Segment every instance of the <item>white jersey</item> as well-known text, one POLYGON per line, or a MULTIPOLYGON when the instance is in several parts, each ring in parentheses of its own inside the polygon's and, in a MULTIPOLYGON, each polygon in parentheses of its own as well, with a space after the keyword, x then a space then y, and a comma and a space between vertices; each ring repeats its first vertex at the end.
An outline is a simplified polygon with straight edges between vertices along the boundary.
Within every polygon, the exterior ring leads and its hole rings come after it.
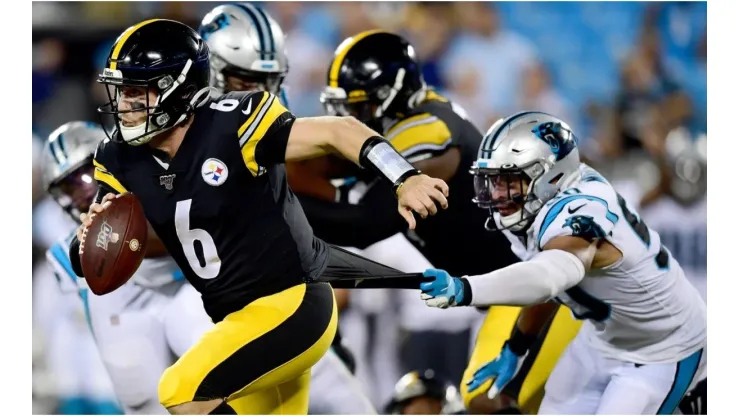
MULTIPOLYGON (((687 278, 697 289, 706 301, 707 268, 707 200, 706 195, 686 207, 669 196, 664 196, 647 206, 640 209, 641 216, 648 225, 660 235, 662 244, 668 249, 681 266, 687 278)), ((627 182, 612 182, 614 188, 630 202, 637 203, 642 195, 638 184, 627 182)))
MULTIPOLYGON (((183 280, 184 276, 172 258, 168 256, 157 258, 145 258, 131 279, 134 284, 147 288, 154 288, 161 287, 175 281, 183 280)), ((79 288, 88 288, 84 278, 78 278, 72 268, 68 253, 70 244, 74 236, 74 232, 66 238, 52 245, 46 253, 47 258, 59 277, 61 277, 59 282, 64 292, 75 291, 79 288)))
POLYGON ((598 172, 582 163, 580 179, 570 187, 561 191, 541 209, 525 238, 520 238, 508 231, 503 232, 511 242, 514 253, 524 261, 530 259, 555 237, 575 235, 589 239, 603 237, 623 253, 623 259, 603 269, 589 271, 579 284, 559 294, 555 299, 571 308, 574 318, 587 320, 582 329, 590 344, 607 357, 640 364, 677 362, 702 348, 706 345, 706 305, 696 289, 688 282, 680 265, 661 243, 660 236, 646 225, 630 204, 624 200, 598 172))

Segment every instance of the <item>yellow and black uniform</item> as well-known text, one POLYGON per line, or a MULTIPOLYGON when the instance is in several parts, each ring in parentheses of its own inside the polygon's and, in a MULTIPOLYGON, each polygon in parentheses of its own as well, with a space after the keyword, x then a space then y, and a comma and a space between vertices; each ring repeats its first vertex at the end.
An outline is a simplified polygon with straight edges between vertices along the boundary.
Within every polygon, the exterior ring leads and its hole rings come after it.
POLYGON ((306 413, 310 369, 329 348, 337 327, 337 311, 331 287, 324 283, 304 283, 324 273, 329 261, 329 246, 314 237, 298 203, 287 186, 283 162, 287 140, 294 118, 272 94, 260 92, 227 94, 215 102, 208 102, 195 111, 193 120, 174 158, 147 146, 132 146, 106 140, 99 145, 94 159, 96 180, 101 184, 102 191, 132 192, 138 196, 148 220, 189 281, 202 295, 204 306, 216 326, 162 375, 159 391, 161 403, 167 408, 191 401, 224 398, 239 413, 306 413))
MULTIPOLYGON (((518 374, 501 392, 517 401, 524 414, 536 414, 544 394, 544 386, 558 359, 580 328, 582 321, 574 320, 568 307, 560 306, 555 316, 544 329, 530 350, 518 374)), ((468 409, 473 398, 480 395, 485 396, 493 381, 489 381, 470 393, 466 384, 480 367, 496 358, 500 353, 504 343, 509 339, 517 321, 521 307, 493 306, 488 309, 486 317, 478 333, 474 349, 460 387, 465 405, 468 409)))

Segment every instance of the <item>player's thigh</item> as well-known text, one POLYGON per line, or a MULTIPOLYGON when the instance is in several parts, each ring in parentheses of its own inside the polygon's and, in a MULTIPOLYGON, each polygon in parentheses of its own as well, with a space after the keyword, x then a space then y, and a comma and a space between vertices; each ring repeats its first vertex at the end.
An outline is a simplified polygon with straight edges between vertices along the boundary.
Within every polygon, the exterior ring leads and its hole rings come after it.
POLYGON ((300 284, 276 294, 258 299, 236 312, 230 314, 211 329, 171 367, 166 371, 159 383, 159 400, 166 408, 192 401, 225 398, 229 401, 280 385, 298 377, 312 367, 328 349, 336 332, 337 312, 332 289, 327 283, 300 284))
POLYGON ((485 394, 491 386, 492 382, 488 381, 475 390, 469 392, 466 382, 472 379, 473 375, 481 366, 494 359, 499 355, 505 341, 509 339, 512 330, 518 318, 521 308, 517 307, 499 306, 494 306, 489 308, 487 315, 480 328, 478 333, 473 351, 467 367, 464 372, 461 384, 460 389, 466 408, 469 408, 471 400, 475 397, 481 394, 485 394))
POLYGON ((527 358, 529 362, 525 363, 521 371, 523 378, 518 396, 519 405, 526 413, 536 413, 544 395, 546 383, 556 364, 563 353, 579 331, 582 322, 573 319, 568 307, 561 306, 540 342, 527 358))
POLYGON ((229 406, 233 409, 236 414, 267 415, 295 415, 308 414, 309 392, 311 388, 311 378, 310 371, 306 371, 297 377, 279 385, 257 391, 234 399, 229 401, 229 406))
POLYGON ((309 409, 311 414, 377 414, 367 394, 364 387, 357 378, 352 375, 344 364, 334 352, 330 349, 312 369, 311 374, 310 404, 309 409))
POLYGON ((116 291, 103 297, 91 297, 89 303, 92 325, 101 358, 110 376, 116 394, 127 413, 166 414, 166 410, 159 403, 157 396, 157 385, 162 374, 173 362, 166 340, 162 325, 158 318, 161 300, 155 292, 137 286, 120 292, 116 291), (136 309, 127 309, 119 310, 116 306, 121 296, 136 294, 137 299, 148 299, 147 303, 141 305, 136 309))
POLYGON ((706 366, 706 360, 703 360, 703 349, 677 363, 640 365, 625 364, 624 370, 613 376, 604 393, 596 414, 673 414, 687 392, 701 380, 701 375, 706 366))
POLYGON ((163 313, 162 317, 165 334, 169 347, 176 356, 180 357, 198 341, 214 325, 210 318, 204 310, 200 295, 190 284, 184 284, 169 302, 163 313))
POLYGON ((589 347, 585 341, 585 337, 582 328, 565 350, 552 371, 545 385, 545 393, 538 410, 538 414, 594 414, 599 404, 602 394, 608 383, 613 369, 601 359, 597 352, 589 347))

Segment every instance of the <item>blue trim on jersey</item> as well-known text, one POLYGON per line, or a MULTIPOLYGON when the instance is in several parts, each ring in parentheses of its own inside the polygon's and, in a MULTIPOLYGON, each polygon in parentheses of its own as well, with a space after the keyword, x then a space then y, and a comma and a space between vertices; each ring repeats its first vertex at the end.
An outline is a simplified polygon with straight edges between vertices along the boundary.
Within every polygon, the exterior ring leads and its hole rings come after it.
POLYGON ((173 274, 173 280, 176 281, 184 280, 184 275, 182 271, 178 269, 173 274))
POLYGON ((86 320, 89 328, 94 337, 93 327, 92 327, 90 310, 89 308, 88 289, 84 288, 79 288, 79 295, 82 301, 86 320))
POLYGON ((287 109, 289 109, 287 94, 285 90, 285 88, 281 88, 279 96, 279 99, 283 105, 287 109))
POLYGON ((538 234, 538 246, 541 250, 540 242, 545 232, 567 204, 575 200, 582 199, 599 202, 605 206, 607 210, 606 219, 615 224, 619 217, 609 210, 608 203, 604 200, 600 198, 588 195, 580 194, 567 196, 556 202, 548 211, 538 234))
POLYGON ((262 20, 262 15, 255 11, 256 7, 250 4, 237 3, 234 5, 240 8, 251 18, 254 25, 256 27, 260 43, 260 59, 267 60, 265 51, 272 50, 272 35, 269 23, 266 19, 262 20))
POLYGON ((72 267, 67 250, 64 250, 60 243, 54 243, 49 250, 55 259, 62 267, 68 275, 75 285, 77 285, 77 276, 72 267))
POLYGON ((677 363, 677 368, 672 387, 660 407, 657 414, 673 414, 676 409, 687 392, 699 366, 703 352, 702 349, 677 363))

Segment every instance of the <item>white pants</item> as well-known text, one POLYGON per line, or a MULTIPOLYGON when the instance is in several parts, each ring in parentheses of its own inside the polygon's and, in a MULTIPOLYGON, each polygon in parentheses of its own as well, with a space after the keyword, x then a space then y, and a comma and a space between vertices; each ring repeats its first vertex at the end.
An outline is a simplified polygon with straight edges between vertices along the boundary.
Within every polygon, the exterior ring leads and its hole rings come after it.
POLYGON ((331 348, 312 369, 309 408, 309 414, 336 414, 373 415, 377 413, 366 393, 364 386, 351 374, 349 370, 333 350, 331 348))
POLYGON ((147 289, 129 282, 112 293, 102 296, 89 295, 89 307, 93 331, 101 356, 113 383, 116 394, 126 413, 141 414, 168 414, 166 410, 158 401, 158 383, 162 373, 193 345, 213 325, 203 308, 199 293, 188 284, 181 281, 174 282, 159 289, 147 289))
POLYGON ((77 291, 62 292, 58 283, 49 265, 45 262, 34 268, 33 291, 33 320, 42 336, 44 354, 47 368, 53 380, 54 394, 60 399, 87 399, 97 401, 115 401, 113 387, 96 348, 85 317, 84 306, 77 291))
POLYGON ((603 357, 589 346, 582 329, 565 351, 551 374, 545 386, 545 396, 539 408, 539 414, 673 414, 684 395, 706 376, 706 348, 699 351, 677 363, 640 365, 603 357))

